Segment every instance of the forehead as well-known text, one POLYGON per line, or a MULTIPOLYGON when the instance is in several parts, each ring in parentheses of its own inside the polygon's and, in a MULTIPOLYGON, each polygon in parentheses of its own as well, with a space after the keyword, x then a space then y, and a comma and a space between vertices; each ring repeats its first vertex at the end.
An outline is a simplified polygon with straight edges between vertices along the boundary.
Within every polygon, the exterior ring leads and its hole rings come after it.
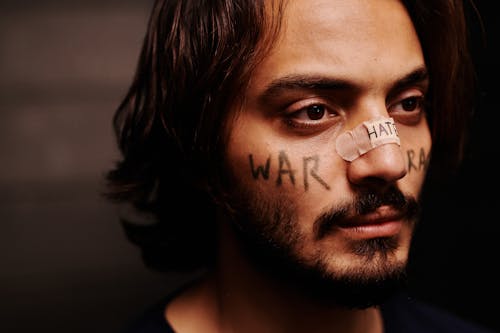
POLYGON ((410 18, 401 2, 396 0, 285 0, 281 19, 277 17, 276 11, 268 12, 275 20, 279 19, 281 24, 280 33, 272 43, 269 53, 262 59, 253 76, 253 84, 258 85, 281 76, 304 74, 328 76, 356 81, 368 85, 382 78, 400 77, 402 72, 408 72, 417 67, 423 66, 423 57, 420 44, 410 18))

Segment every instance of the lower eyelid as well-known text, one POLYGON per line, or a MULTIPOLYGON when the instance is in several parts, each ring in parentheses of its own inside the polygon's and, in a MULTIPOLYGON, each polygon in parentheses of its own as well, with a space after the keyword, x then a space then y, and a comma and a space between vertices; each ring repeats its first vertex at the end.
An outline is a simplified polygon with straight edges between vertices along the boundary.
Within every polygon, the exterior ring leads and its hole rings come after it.
POLYGON ((421 107, 418 111, 406 112, 401 111, 399 112, 391 113, 391 117, 393 117, 397 123, 401 123, 407 125, 415 125, 419 123, 421 119, 425 114, 424 110, 421 107))
POLYGON ((337 122, 337 113, 332 116, 327 116, 320 120, 314 121, 316 120, 301 121, 297 120, 292 117, 288 117, 284 118, 283 123, 289 128, 297 130, 303 130, 307 131, 316 132, 314 131, 320 132, 331 126, 337 122))

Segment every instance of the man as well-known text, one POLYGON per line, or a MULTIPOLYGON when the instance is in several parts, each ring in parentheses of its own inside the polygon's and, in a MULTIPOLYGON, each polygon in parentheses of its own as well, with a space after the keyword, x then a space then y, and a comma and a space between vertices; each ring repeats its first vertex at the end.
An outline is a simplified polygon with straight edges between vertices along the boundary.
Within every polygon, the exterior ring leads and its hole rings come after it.
POLYGON ((487 332, 453 316, 398 295, 403 290, 412 236, 418 219, 420 196, 429 166, 438 165, 448 169, 459 162, 464 143, 463 133, 472 105, 471 87, 472 77, 461 1, 413 2, 390 0, 186 1, 160 0, 155 3, 134 83, 115 116, 115 124, 123 159, 108 175, 112 199, 131 203, 137 211, 152 215, 156 222, 147 227, 127 223, 130 239, 142 246, 147 265, 163 270, 202 269, 202 274, 142 318, 131 332, 345 332, 487 332))

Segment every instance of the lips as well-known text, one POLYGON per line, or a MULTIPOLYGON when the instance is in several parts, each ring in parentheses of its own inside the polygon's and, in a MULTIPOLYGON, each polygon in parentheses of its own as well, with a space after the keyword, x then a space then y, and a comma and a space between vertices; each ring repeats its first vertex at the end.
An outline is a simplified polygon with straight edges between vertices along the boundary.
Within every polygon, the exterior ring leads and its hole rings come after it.
POLYGON ((403 219, 405 214, 403 211, 396 210, 389 206, 381 206, 374 211, 369 213, 346 218, 339 222, 338 225, 341 227, 351 227, 382 224, 385 222, 399 220, 403 219))
POLYGON ((389 206, 381 206, 374 211, 367 214, 350 217, 344 219, 335 225, 340 230, 347 233, 356 238, 364 238, 387 237, 393 236, 399 233, 406 218, 406 214, 404 212, 394 209, 389 206))

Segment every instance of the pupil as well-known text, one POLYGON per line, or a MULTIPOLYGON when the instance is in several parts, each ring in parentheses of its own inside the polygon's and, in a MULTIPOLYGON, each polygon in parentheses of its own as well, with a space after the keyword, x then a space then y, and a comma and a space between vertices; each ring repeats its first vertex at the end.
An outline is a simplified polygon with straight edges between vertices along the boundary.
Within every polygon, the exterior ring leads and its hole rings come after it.
POLYGON ((417 103, 415 99, 407 99, 402 102, 403 109, 406 111, 413 111, 415 108, 417 103))
POLYGON ((307 108, 307 112, 308 116, 311 120, 317 120, 321 119, 324 115, 325 111, 323 106, 317 105, 312 105, 307 108))

